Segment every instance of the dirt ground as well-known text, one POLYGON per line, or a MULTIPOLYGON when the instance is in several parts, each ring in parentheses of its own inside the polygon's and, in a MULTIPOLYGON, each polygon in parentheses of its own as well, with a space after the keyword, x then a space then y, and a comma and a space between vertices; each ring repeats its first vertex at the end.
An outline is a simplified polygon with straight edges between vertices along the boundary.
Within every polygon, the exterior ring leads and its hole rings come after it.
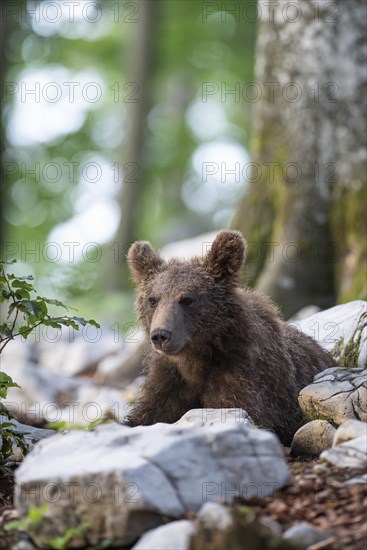
POLYGON ((280 523, 283 532, 296 523, 306 521, 328 533, 332 540, 325 546, 320 545, 320 549, 325 548, 339 550, 367 550, 367 484, 345 484, 346 480, 362 475, 365 471, 346 469, 340 469, 317 460, 303 461, 288 455, 289 464, 293 475, 289 484, 277 492, 269 499, 254 501, 241 501, 252 508, 261 516, 268 516, 280 523))
MULTIPOLYGON (((14 475, 12 469, 0 470, 0 518, 5 511, 13 509, 13 499, 14 479, 14 475)), ((0 550, 9 550, 12 548, 12 544, 17 538, 14 533, 8 532, 3 529, 3 521, 0 519, 0 550)))

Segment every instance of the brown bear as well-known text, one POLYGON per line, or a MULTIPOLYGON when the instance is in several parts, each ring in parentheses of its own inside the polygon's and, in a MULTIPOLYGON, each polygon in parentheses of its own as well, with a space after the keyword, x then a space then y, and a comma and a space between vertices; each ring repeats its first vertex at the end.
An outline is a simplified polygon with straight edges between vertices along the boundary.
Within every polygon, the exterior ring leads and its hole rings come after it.
POLYGON ((239 280, 245 254, 245 242, 240 232, 223 230, 219 232, 205 258, 195 257, 187 261, 175 259, 166 262, 152 248, 148 242, 135 242, 128 252, 128 262, 138 288, 137 311, 148 338, 150 350, 147 359, 147 377, 139 399, 125 422, 130 425, 148 425, 158 422, 174 423, 188 410, 196 408, 243 408, 249 413, 256 425, 276 432, 284 444, 289 444, 295 432, 304 422, 297 398, 300 390, 311 382, 315 374, 329 367, 337 366, 335 360, 311 338, 304 335, 298 330, 282 321, 275 306, 264 296, 257 292, 240 288, 239 280))

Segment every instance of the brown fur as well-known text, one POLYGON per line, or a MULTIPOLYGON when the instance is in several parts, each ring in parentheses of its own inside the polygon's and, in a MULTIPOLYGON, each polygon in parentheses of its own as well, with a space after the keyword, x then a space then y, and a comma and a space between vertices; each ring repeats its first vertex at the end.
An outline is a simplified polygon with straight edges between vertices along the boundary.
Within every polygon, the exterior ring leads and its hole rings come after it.
POLYGON ((147 360, 148 374, 139 399, 127 421, 131 425, 148 425, 158 422, 174 422, 191 408, 220 408, 241 407, 249 413, 257 425, 275 431, 286 445, 304 420, 297 399, 299 391, 313 380, 314 375, 326 368, 336 365, 334 359, 313 340, 281 320, 275 307, 264 295, 239 288, 239 274, 244 260, 245 244, 241 234, 234 231, 220 231, 209 253, 203 258, 193 258, 189 261, 174 259, 166 262, 145 242, 134 242, 129 252, 128 261, 138 288, 137 309, 150 343, 150 350, 147 360))

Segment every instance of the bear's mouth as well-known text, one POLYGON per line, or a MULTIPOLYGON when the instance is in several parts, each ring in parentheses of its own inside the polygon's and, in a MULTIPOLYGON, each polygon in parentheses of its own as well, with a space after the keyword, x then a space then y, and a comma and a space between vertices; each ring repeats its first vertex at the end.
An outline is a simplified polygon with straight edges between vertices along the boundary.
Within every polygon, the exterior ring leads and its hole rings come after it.
POLYGON ((174 356, 179 355, 182 350, 183 346, 181 346, 174 348, 167 348, 163 349, 155 346, 153 346, 155 351, 164 356, 174 356))

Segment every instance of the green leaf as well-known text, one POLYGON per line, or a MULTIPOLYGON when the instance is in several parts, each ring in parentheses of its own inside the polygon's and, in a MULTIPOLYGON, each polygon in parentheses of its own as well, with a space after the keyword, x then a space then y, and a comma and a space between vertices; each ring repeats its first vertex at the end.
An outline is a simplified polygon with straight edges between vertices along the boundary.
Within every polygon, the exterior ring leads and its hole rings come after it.
POLYGON ((88 324, 89 324, 96 327, 96 328, 100 328, 100 324, 94 320, 93 319, 89 319, 91 320, 88 320, 88 324))
POLYGON ((28 518, 33 522, 37 522, 41 520, 44 516, 47 510, 49 504, 45 504, 38 508, 30 508, 28 512, 28 518))
POLYGON ((38 299, 43 301, 49 304, 54 305, 60 307, 62 307, 67 310, 69 309, 69 306, 68 306, 64 304, 60 301, 55 299, 50 299, 43 297, 38 296, 38 299))
POLYGON ((24 531, 29 527, 30 523, 28 519, 23 519, 25 520, 13 520, 7 523, 4 527, 5 531, 18 530, 24 531))
POLYGON ((18 308, 18 302, 14 302, 10 304, 8 310, 8 319, 15 308, 18 308))
POLYGON ((11 338, 12 336, 12 332, 9 326, 5 323, 1 325, 0 326, 0 334, 6 337, 7 338, 11 338))
POLYGON ((4 423, 0 423, 0 430, 4 429, 5 428, 11 427, 15 428, 16 427, 14 423, 10 422, 2 422, 4 423))
POLYGON ((28 510, 27 517, 23 519, 19 520, 15 520, 11 521, 5 525, 5 530, 15 530, 15 529, 24 531, 29 529, 31 527, 38 524, 43 518, 48 508, 48 503, 38 508, 31 508, 28 510))
POLYGON ((48 313, 46 302, 45 304, 44 300, 43 300, 38 297, 37 298, 37 302, 45 315, 46 314, 48 313))
POLYGON ((83 326, 85 326, 89 324, 95 326, 96 328, 100 328, 100 325, 94 320, 93 319, 87 320, 81 317, 73 316, 72 319, 76 321, 78 323, 83 326))
POLYGON ((30 300, 30 295, 28 291, 24 289, 20 289, 15 292, 15 295, 18 300, 27 299, 25 300, 30 300))
POLYGON ((100 324, 98 323, 94 320, 93 319, 87 320, 81 317, 75 316, 69 318, 65 317, 64 319, 71 319, 75 321, 77 323, 83 326, 85 326, 89 324, 95 326, 96 328, 100 328, 100 324))
POLYGON ((72 319, 75 320, 75 321, 83 326, 86 326, 88 322, 89 321, 87 321, 83 318, 81 317, 73 316, 72 319))
POLYGON ((32 329, 33 328, 27 325, 24 325, 20 327, 18 333, 26 339, 29 335, 32 329))
POLYGON ((15 430, 11 432, 12 436, 15 441, 17 445, 21 450, 23 454, 24 455, 28 453, 29 451, 29 446, 26 441, 24 436, 29 434, 29 432, 19 432, 15 430))
POLYGON ((7 418, 10 419, 11 417, 9 412, 1 401, 0 402, 0 414, 1 414, 7 418))
POLYGON ((0 384, 5 384, 9 386, 7 387, 19 387, 13 380, 11 377, 4 372, 0 372, 0 384))
POLYGON ((58 322, 63 325, 66 326, 70 326, 74 328, 75 330, 79 330, 79 326, 73 319, 65 317, 66 318, 62 318, 58 319, 58 322))
POLYGON ((38 320, 42 320, 47 312, 47 308, 45 312, 46 305, 39 302, 35 300, 25 300, 20 303, 19 308, 27 314, 29 318, 31 323, 32 323, 38 320))
POLYGON ((81 526, 76 528, 69 528, 63 536, 55 537, 52 539, 47 541, 47 543, 52 549, 57 550, 63 550, 68 547, 68 543, 75 537, 81 536, 86 527, 85 526, 81 526))
POLYGON ((30 284, 22 280, 16 279, 12 282, 11 286, 14 288, 18 288, 30 291, 34 290, 33 286, 30 284))
POLYGON ((8 389, 11 387, 19 387, 17 388, 21 387, 13 381, 12 378, 5 373, 4 372, 0 372, 0 398, 6 398, 8 389))
POLYGON ((4 386, 0 385, 0 398, 1 398, 5 399, 7 396, 7 392, 10 386, 11 387, 19 387, 19 386, 15 384, 14 386, 12 385, 6 385, 4 386))

